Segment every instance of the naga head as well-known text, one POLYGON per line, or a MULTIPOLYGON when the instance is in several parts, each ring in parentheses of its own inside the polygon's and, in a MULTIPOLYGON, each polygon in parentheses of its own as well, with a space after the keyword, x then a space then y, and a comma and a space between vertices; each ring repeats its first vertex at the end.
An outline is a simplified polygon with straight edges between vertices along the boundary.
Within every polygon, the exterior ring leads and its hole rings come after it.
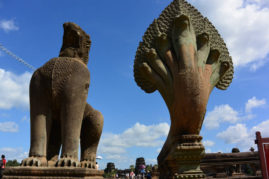
POLYGON ((91 46, 90 36, 83 31, 79 26, 74 23, 70 22, 68 22, 63 24, 64 30, 63 41, 62 48, 61 48, 59 56, 61 57, 65 57, 80 58, 86 65, 88 62, 90 46, 91 46))
POLYGON ((229 86, 232 81, 234 69, 232 61, 225 43, 216 29, 208 19, 202 16, 202 14, 185 0, 174 0, 147 29, 138 47, 134 63, 134 75, 136 83, 147 93, 151 93, 158 90, 162 96, 169 110, 171 119, 171 125, 175 130, 172 132, 183 134, 199 134, 206 110, 206 106, 211 92, 216 87, 219 89, 224 90, 229 86))
MULTIPOLYGON (((193 41, 195 48, 201 49, 206 45, 208 50, 207 54, 210 58, 207 60, 199 60, 203 62, 197 66, 203 66, 206 64, 215 65, 215 70, 214 68, 210 79, 212 88, 215 87, 224 91, 229 86, 232 81, 234 71, 233 67, 233 63, 225 43, 218 32, 209 20, 201 15, 199 11, 192 6, 185 0, 174 0, 171 4, 167 6, 157 19, 154 20, 145 33, 138 47, 134 63, 134 74, 135 80, 138 86, 147 93, 151 93, 157 90, 163 95, 162 93, 167 93, 168 87, 171 82, 176 79, 173 76, 171 66, 167 60, 167 52, 171 51, 171 57, 174 57, 182 55, 178 49, 175 40, 179 40, 178 35, 184 36, 184 29, 189 29, 191 35, 186 39, 193 41), (162 81, 163 87, 158 86, 156 81, 162 81), (147 73, 152 73, 152 75, 146 74, 147 73)), ((169 96, 170 94, 165 95, 163 96, 169 96)))

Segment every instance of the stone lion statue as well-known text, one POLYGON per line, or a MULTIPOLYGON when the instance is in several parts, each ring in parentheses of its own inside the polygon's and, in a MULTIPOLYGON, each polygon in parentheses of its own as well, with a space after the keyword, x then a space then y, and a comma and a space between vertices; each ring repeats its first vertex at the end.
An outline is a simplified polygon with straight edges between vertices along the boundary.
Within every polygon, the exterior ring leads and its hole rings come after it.
POLYGON ((67 166, 91 168, 95 168, 96 161, 96 152, 102 131, 103 125, 103 117, 101 113, 93 108, 86 102, 90 81, 90 73, 87 67, 89 51, 91 43, 90 38, 79 26, 73 23, 66 23, 63 25, 64 29, 63 43, 59 57, 51 59, 41 67, 35 71, 31 79, 30 86, 30 107, 31 129, 31 140, 29 157, 22 161, 22 166, 54 166, 58 167, 67 166), (78 161, 78 154, 79 142, 81 146, 81 162, 78 161), (58 156, 61 148, 61 156, 58 156))

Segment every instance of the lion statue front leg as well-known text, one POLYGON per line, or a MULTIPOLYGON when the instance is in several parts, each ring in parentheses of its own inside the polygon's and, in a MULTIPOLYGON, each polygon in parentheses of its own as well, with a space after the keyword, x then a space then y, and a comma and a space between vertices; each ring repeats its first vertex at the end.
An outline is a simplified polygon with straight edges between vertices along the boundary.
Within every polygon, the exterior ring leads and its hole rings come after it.
POLYGON ((36 71, 33 75, 30 84, 30 111, 31 135, 30 148, 29 157, 23 160, 21 164, 23 166, 47 166, 47 161, 46 154, 47 144, 46 146, 47 140, 47 136, 48 128, 46 128, 46 126, 47 122, 51 120, 51 108, 49 108, 49 93, 45 90, 47 86, 45 81, 40 75, 38 71, 36 71))
POLYGON ((79 166, 78 153, 79 142, 81 130, 83 116, 87 97, 88 93, 89 81, 89 74, 88 70, 82 68, 77 72, 72 74, 68 81, 66 81, 62 96, 61 111, 61 126, 62 148, 61 158, 57 161, 56 166, 71 166, 75 167, 79 166))

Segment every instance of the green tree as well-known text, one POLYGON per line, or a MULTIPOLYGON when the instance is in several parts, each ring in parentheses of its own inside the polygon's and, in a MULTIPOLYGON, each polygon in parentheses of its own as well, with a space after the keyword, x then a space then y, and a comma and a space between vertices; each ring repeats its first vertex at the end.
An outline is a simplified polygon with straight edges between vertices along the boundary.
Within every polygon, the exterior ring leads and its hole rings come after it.
POLYGON ((130 165, 130 167, 129 167, 131 171, 134 171, 135 169, 134 165, 130 165))
POLYGON ((151 171, 152 169, 152 164, 148 165, 146 165, 146 171, 151 171))
POLYGON ((117 172, 114 168, 111 172, 105 173, 104 173, 103 177, 106 178, 111 178, 115 176, 117 172))
POLYGON ((20 166, 20 164, 16 159, 14 160, 8 160, 6 164, 6 166, 20 166))

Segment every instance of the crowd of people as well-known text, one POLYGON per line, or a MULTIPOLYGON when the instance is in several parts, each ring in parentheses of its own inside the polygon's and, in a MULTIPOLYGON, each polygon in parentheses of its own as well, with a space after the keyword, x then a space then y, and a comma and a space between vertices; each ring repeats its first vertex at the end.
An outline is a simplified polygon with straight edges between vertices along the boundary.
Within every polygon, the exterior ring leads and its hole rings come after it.
POLYGON ((116 173, 114 177, 114 178, 129 179, 150 179, 152 178, 151 173, 150 171, 147 171, 145 165, 140 165, 136 174, 132 169, 129 173, 125 173, 124 176, 122 174, 118 174, 116 173))
POLYGON ((142 178, 151 179, 152 177, 151 176, 151 172, 150 171, 146 171, 146 166, 143 164, 139 166, 138 177, 142 176, 140 177, 142 178))
POLYGON ((140 173, 136 175, 135 174, 135 173, 131 171, 129 176, 127 174, 127 179, 128 177, 131 179, 151 179, 152 178, 151 173, 150 171, 142 173, 140 173))
POLYGON ((117 174, 116 173, 114 178, 127 179, 151 179, 152 177, 151 178, 151 173, 149 171, 144 173, 139 173, 136 175, 132 170, 130 173, 126 173, 125 176, 120 176, 117 174))

